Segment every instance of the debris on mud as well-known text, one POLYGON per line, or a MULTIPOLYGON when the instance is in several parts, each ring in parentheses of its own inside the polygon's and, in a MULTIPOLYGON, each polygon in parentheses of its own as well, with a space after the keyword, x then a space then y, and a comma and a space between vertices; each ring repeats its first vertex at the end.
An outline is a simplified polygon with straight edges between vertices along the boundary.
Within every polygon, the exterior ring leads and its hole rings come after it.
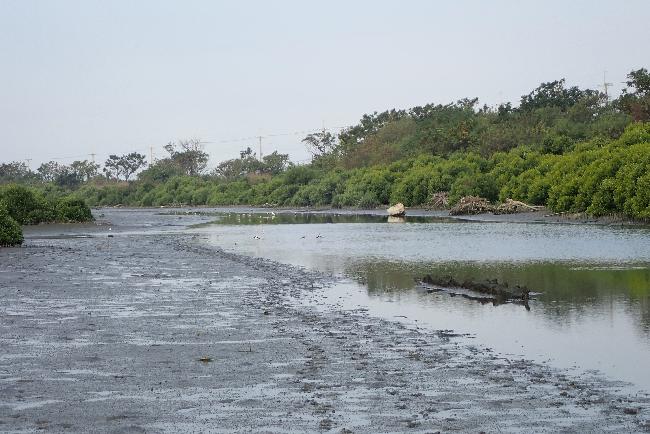
POLYGON ((470 294, 458 294, 454 293, 454 295, 460 295, 466 298, 482 302, 494 302, 503 303, 509 301, 528 301, 530 297, 530 291, 527 287, 518 285, 509 286, 507 282, 498 282, 497 278, 481 282, 466 280, 460 282, 451 277, 439 277, 426 275, 419 281, 426 286, 433 286, 434 288, 459 288, 489 295, 492 297, 477 297, 470 294))
POLYGON ((492 213, 496 215, 507 214, 513 214, 535 212, 544 208, 542 207, 529 205, 523 202, 511 199, 507 199, 502 203, 497 206, 490 203, 487 199, 476 196, 465 196, 453 207, 449 211, 450 215, 475 215, 479 214, 492 213))
POLYGON ((440 210, 446 210, 449 206, 449 192, 438 192, 433 194, 431 199, 430 206, 431 209, 440 210))
POLYGON ((538 207, 532 206, 520 201, 518 201, 508 198, 506 201, 496 207, 493 214, 510 214, 532 212, 537 211, 543 207, 538 207))
POLYGON ((487 199, 476 196, 466 196, 461 198, 457 204, 449 210, 450 215, 473 215, 494 212, 495 208, 487 199))

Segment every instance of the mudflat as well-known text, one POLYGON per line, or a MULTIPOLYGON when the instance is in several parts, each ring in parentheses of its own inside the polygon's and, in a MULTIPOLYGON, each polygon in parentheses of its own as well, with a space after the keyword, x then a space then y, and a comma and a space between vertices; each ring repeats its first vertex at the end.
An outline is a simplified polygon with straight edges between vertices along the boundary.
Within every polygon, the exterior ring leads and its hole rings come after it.
POLYGON ((186 228, 207 218, 196 215, 180 216, 160 215, 154 210, 106 211, 108 222, 96 227, 40 227, 28 233, 25 247, 0 250, 0 432, 8 432, 274 432, 646 432, 650 431, 650 398, 644 394, 627 395, 623 384, 584 374, 580 376, 524 360, 513 360, 486 349, 457 342, 453 331, 430 331, 376 318, 360 310, 315 309, 299 302, 336 278, 265 260, 228 253, 211 247, 186 228))

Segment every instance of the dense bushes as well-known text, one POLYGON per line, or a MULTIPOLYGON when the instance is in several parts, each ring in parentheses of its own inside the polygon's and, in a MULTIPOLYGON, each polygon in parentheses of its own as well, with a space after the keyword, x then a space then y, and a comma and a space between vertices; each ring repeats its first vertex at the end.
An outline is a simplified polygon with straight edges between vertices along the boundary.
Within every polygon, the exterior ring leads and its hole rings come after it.
POLYGON ((81 222, 94 220, 90 209, 82 199, 67 198, 62 200, 61 200, 56 204, 55 208, 57 220, 65 222, 81 222))
POLYGON ((21 245, 23 241, 23 234, 20 226, 9 214, 5 207, 0 203, 0 247, 21 245))
MULTIPOLYGON (((84 172, 83 183, 71 185, 52 182, 62 167, 53 162, 41 166, 38 177, 20 162, 0 164, 0 182, 40 182, 41 193, 5 188, 7 212, 23 225, 42 221, 86 219, 90 215, 80 201, 53 202, 68 194, 63 188, 74 189, 74 197, 92 205, 158 206, 167 205, 254 205, 359 207, 366 208, 401 202, 408 206, 426 206, 438 192, 447 192, 451 206, 463 196, 481 196, 493 201, 510 198, 538 205, 546 205, 557 212, 586 212, 593 215, 617 214, 639 219, 650 219, 650 123, 642 123, 650 120, 650 75, 645 68, 630 72, 622 96, 611 102, 599 91, 567 86, 564 79, 543 83, 515 104, 507 103, 495 107, 479 106, 477 99, 462 99, 449 105, 429 104, 404 110, 392 110, 364 115, 358 124, 344 129, 336 135, 324 131, 308 134, 303 141, 314 154, 310 165, 294 166, 285 154, 272 153, 259 161, 250 147, 240 153, 240 158, 223 162, 207 176, 204 170, 207 158, 198 141, 182 142, 180 151, 171 144, 166 148, 171 156, 158 161, 140 174, 137 182, 114 181, 84 172)), ((71 167, 94 167, 77 161, 71 167)))
POLYGON ((23 237, 20 225, 27 225, 51 222, 79 222, 88 221, 93 219, 90 209, 82 199, 62 196, 53 193, 51 199, 46 199, 42 192, 24 186, 14 185, 0 186, 0 245, 14 245, 22 243, 23 237))
POLYGON ((244 178, 228 182, 218 178, 177 176, 157 185, 146 182, 83 186, 76 195, 94 205, 117 205, 154 206, 176 204, 203 205, 249 205, 358 207, 367 208, 402 202, 408 206, 426 206, 434 194, 441 191, 449 192, 451 204, 468 195, 482 196, 492 201, 510 198, 537 205, 547 205, 556 212, 586 212, 593 215, 617 214, 640 219, 650 218, 650 123, 630 124, 618 140, 600 138, 578 143, 562 155, 546 153, 532 147, 520 146, 505 152, 494 153, 488 158, 472 152, 456 152, 445 158, 425 155, 378 166, 350 169, 317 170, 312 167, 295 167, 271 178, 244 178))

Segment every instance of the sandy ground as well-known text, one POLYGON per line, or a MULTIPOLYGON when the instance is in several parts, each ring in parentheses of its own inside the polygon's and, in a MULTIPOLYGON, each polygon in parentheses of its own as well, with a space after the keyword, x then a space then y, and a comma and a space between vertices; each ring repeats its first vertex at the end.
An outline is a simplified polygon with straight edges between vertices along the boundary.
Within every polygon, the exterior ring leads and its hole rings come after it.
POLYGON ((625 396, 623 385, 588 376, 578 377, 524 360, 511 360, 490 351, 457 342, 452 331, 428 331, 374 318, 361 311, 315 310, 300 304, 300 298, 330 283, 332 278, 263 260, 230 254, 206 246, 199 237, 181 230, 188 224, 203 221, 201 216, 159 216, 153 211, 105 211, 112 226, 42 227, 28 231, 26 246, 0 250, 0 432, 344 432, 650 432, 650 400, 647 395, 625 396))

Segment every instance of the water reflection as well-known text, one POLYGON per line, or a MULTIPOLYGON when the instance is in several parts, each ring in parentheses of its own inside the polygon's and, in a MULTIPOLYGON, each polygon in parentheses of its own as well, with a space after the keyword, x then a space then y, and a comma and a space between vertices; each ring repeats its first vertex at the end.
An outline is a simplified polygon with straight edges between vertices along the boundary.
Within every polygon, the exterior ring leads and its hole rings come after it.
POLYGON ((641 265, 624 267, 616 266, 591 266, 583 264, 578 266, 570 263, 527 263, 519 264, 507 263, 463 262, 441 263, 413 263, 382 261, 358 261, 350 264, 345 270, 345 274, 352 277, 367 288, 368 293, 372 295, 382 295, 386 293, 415 290, 420 287, 418 280, 428 274, 435 276, 452 276, 458 281, 468 280, 478 282, 496 279, 500 282, 505 282, 510 286, 518 285, 523 286, 538 294, 534 296, 536 308, 543 310, 543 314, 558 322, 564 322, 568 316, 578 315, 602 306, 611 313, 615 305, 622 304, 626 306, 628 313, 634 315, 641 331, 650 335, 650 268, 641 265))
POLYGON ((276 224, 323 224, 346 223, 419 223, 448 222, 457 223, 463 221, 446 217, 428 216, 419 216, 395 217, 373 213, 364 214, 338 213, 296 212, 270 212, 266 213, 227 213, 219 214, 216 220, 207 224, 234 225, 253 225, 276 224))
MULTIPOLYGON (((342 275, 352 279, 350 286, 332 289, 353 294, 349 307, 365 306, 371 314, 393 319, 406 317, 422 326, 473 334, 478 342, 501 352, 541 361, 551 360, 555 366, 601 370, 613 378, 629 381, 650 391, 650 379, 639 360, 650 360, 650 231, 646 228, 629 228, 580 225, 517 223, 461 222, 449 218, 425 217, 407 217, 404 224, 388 224, 388 216, 377 214, 265 213, 227 213, 218 217, 217 223, 196 229, 209 235, 210 242, 224 249, 342 275), (451 297, 448 292, 428 293, 415 282, 427 274, 452 276, 458 281, 497 279, 510 285, 521 285, 540 293, 530 303, 530 312, 512 303, 497 306, 483 305, 461 297, 451 297)), ((332 294, 332 299, 339 303, 342 292, 332 294)))

